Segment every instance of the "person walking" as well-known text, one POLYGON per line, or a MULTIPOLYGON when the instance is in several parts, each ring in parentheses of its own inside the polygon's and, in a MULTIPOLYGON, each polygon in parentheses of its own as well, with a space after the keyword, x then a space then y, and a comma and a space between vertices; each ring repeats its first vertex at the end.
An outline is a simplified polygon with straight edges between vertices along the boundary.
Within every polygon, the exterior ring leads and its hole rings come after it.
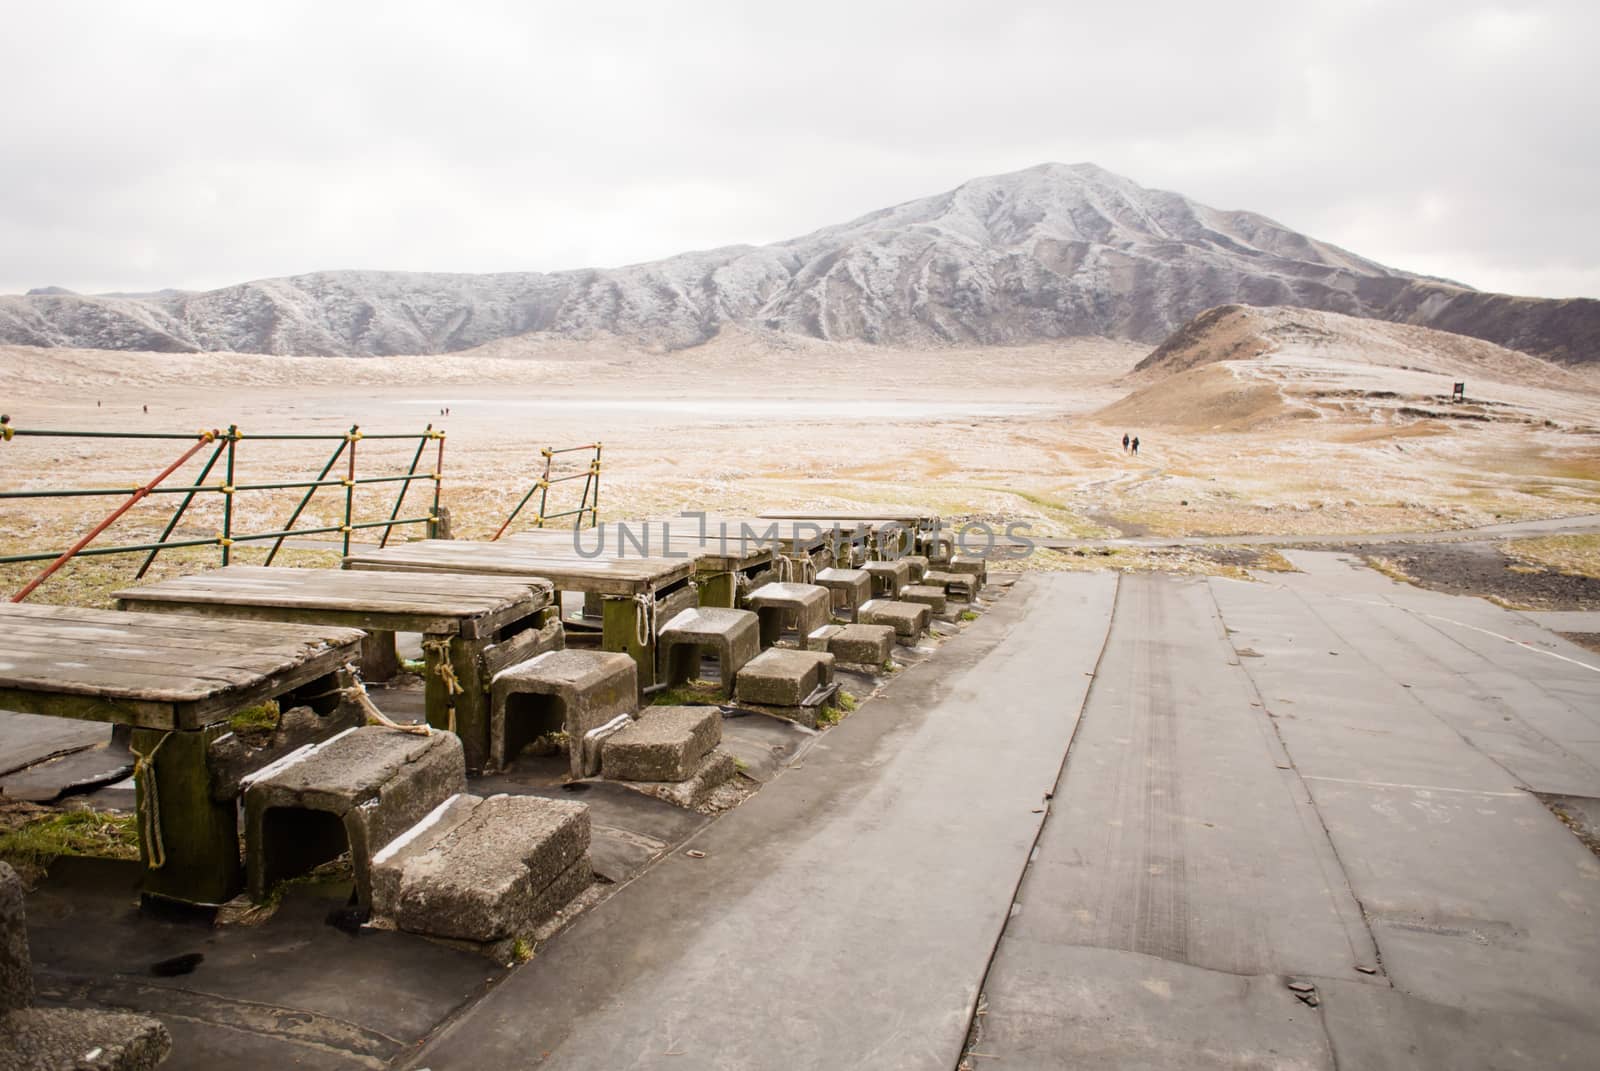
POLYGON ((1131 441, 1131 452, 1135 455, 1137 455, 1139 449, 1140 441, 1138 437, 1134 436, 1131 441))
POLYGON ((1122 448, 1125 453, 1128 452, 1130 444, 1130 439, 1129 434, 1125 432, 1122 438, 1122 448))

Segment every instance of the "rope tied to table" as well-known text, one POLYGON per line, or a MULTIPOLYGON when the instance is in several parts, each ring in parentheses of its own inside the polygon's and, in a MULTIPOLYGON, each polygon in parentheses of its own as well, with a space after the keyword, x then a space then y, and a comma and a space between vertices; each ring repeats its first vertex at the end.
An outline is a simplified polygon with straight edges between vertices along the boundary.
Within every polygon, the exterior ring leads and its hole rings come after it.
POLYGON ((639 646, 648 647, 653 636, 653 621, 655 602, 653 593, 635 593, 633 600, 636 606, 635 621, 635 638, 639 646))
POLYGON ((417 735, 432 735, 432 727, 425 722, 419 723, 402 723, 392 720, 379 709, 373 702, 353 663, 346 663, 345 669, 352 684, 337 690, 345 700, 356 703, 363 712, 367 724, 373 724, 392 729, 417 735))
POLYGON ((433 654, 433 667, 437 676, 445 689, 448 703, 447 728, 452 733, 457 732, 457 712, 453 697, 465 691, 453 669, 449 655, 450 641, 446 638, 425 638, 422 642, 423 651, 433 654))
POLYGON ((130 750, 135 758, 133 776, 137 785, 142 785, 143 791, 138 798, 137 809, 141 835, 145 844, 148 869, 159 870, 165 866, 166 854, 161 829, 159 807, 159 795, 153 764, 157 753, 173 732, 168 730, 147 753, 141 753, 130 744, 130 750))
POLYGON ((786 556, 779 555, 774 558, 774 567, 778 582, 790 582, 793 578, 793 562, 786 556))

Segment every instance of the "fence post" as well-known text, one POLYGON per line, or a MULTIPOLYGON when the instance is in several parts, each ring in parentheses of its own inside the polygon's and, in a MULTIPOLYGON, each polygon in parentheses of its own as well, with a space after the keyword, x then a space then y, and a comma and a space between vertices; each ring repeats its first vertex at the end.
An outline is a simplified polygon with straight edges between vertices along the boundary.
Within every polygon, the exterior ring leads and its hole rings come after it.
POLYGON ((223 529, 219 540, 221 563, 224 567, 231 563, 232 525, 234 508, 236 445, 240 437, 237 425, 229 425, 225 482, 223 489, 224 506, 223 529))
POLYGON ((344 521, 342 527, 343 556, 349 557, 353 519, 353 500, 354 496, 357 444, 361 436, 358 425, 353 425, 347 436, 348 448, 348 460, 347 476, 344 482, 345 492, 344 521))
POLYGON ((444 450, 446 433, 441 428, 437 433, 438 449, 433 477, 434 489, 432 506, 427 528, 429 538, 437 538, 440 524, 441 492, 444 450))

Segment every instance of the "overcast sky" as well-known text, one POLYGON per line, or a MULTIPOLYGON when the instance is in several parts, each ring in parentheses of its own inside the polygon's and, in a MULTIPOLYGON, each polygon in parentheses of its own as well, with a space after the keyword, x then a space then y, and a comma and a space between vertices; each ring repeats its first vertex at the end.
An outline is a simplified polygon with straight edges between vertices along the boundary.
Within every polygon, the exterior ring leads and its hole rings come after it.
POLYGON ((723 244, 771 242, 988 175, 1050 161, 1089 162, 1223 209, 1250 209, 1389 265, 1453 278, 1481 288, 1551 296, 1600 296, 1599 3, 1373 2, 983 2, 495 3, 88 3, 0 0, 0 294, 51 284, 82 291, 208 288, 261 277, 349 267, 452 271, 544 270, 625 264, 723 244))

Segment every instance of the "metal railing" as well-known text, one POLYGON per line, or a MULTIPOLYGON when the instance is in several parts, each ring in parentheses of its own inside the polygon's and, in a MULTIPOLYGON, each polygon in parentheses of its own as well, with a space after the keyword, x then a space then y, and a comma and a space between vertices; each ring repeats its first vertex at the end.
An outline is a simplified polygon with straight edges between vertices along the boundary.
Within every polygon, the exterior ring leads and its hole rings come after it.
POLYGON ((383 528, 382 546, 396 527, 421 524, 433 536, 439 517, 445 433, 429 424, 422 433, 366 434, 356 424, 343 434, 260 434, 247 437, 251 442, 337 442, 315 479, 246 483, 236 482, 241 442, 247 439, 237 426, 189 433, 159 433, 16 428, 0 417, 0 443, 19 438, 107 439, 191 442, 176 458, 147 483, 134 487, 54 488, 0 491, 0 500, 53 499, 84 497, 125 497, 124 501, 66 550, 0 556, 0 564, 48 561, 49 565, 9 599, 18 603, 73 558, 143 552, 146 556, 135 577, 143 577, 162 550, 204 546, 219 546, 222 565, 229 565, 235 543, 273 541, 264 563, 270 565, 287 538, 339 533, 347 555, 354 531, 383 528), (153 495, 182 495, 156 542, 93 547, 88 545, 139 502, 153 495), (243 492, 303 489, 305 493, 281 528, 263 532, 236 531, 235 496, 243 492), (415 440, 417 445, 406 473, 396 475, 357 476, 357 446, 362 441, 415 440), (214 494, 222 497, 221 529, 211 537, 178 539, 170 538, 197 497, 214 494), (355 520, 356 487, 398 483, 400 487, 386 520, 359 522, 355 520), (317 492, 325 487, 343 489, 343 522, 301 529, 294 526, 317 492), (413 482, 429 481, 434 485, 427 515, 403 518, 399 516, 413 482), (192 483, 166 486, 165 480, 209 448, 209 454, 192 483), (433 471, 418 472, 429 442, 438 444, 433 471), (218 483, 206 482, 220 461, 224 474, 218 483), (341 459, 345 462, 342 476, 329 478, 341 459))
POLYGON ((589 517, 589 526, 596 526, 600 486, 602 443, 596 442, 570 447, 545 447, 540 452, 544 460, 543 471, 492 537, 490 541, 499 540, 537 492, 540 504, 530 526, 544 528, 549 521, 574 517, 573 528, 582 528, 585 515, 589 517), (585 481, 577 508, 552 513, 548 511, 551 486, 581 480, 585 481), (591 452, 586 465, 575 471, 557 473, 557 455, 591 452))

